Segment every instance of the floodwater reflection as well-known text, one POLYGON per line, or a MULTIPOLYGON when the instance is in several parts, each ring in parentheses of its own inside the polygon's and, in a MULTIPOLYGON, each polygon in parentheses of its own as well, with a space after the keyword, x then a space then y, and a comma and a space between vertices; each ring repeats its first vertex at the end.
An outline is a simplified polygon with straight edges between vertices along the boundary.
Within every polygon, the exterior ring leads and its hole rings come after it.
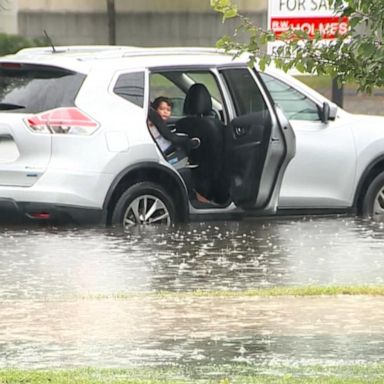
POLYGON ((291 301, 287 299, 166 297, 131 297, 123 300, 113 299, 113 295, 152 292, 185 292, 197 290, 239 290, 273 286, 349 284, 383 284, 384 268, 383 254, 384 236, 383 224, 352 218, 320 218, 288 219, 245 220, 238 222, 191 223, 173 228, 145 228, 125 232, 114 229, 53 227, 3 228, 0 238, 1 245, 0 256, 0 367, 55 367, 92 365, 124 367, 139 364, 228 364, 239 362, 254 364, 273 362, 308 362, 322 364, 333 361, 352 362, 378 362, 384 351, 384 308, 380 298, 337 298, 332 301, 291 301))

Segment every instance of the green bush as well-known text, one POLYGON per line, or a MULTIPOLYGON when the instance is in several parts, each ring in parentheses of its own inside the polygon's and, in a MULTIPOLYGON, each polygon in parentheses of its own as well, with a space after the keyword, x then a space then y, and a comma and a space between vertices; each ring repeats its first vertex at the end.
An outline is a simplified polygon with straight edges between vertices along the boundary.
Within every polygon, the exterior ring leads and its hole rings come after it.
POLYGON ((0 56, 14 53, 20 50, 20 49, 29 47, 47 45, 44 39, 28 39, 24 37, 17 35, 11 35, 3 33, 0 33, 0 56))

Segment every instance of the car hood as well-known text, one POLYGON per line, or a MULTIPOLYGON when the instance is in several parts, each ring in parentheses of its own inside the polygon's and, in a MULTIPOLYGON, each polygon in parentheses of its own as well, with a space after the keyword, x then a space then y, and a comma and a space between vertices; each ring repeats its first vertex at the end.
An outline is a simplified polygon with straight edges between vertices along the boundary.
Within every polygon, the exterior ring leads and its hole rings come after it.
POLYGON ((374 115, 353 114, 350 114, 350 117, 357 123, 359 123, 359 127, 363 128, 367 128, 367 125, 372 125, 379 126, 383 128, 384 128, 384 116, 374 115))

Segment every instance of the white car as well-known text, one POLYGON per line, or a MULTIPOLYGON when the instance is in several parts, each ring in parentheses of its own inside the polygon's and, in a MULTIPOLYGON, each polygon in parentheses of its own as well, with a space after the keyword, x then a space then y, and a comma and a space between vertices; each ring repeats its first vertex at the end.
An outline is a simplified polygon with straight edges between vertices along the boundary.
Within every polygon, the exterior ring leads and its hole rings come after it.
POLYGON ((17 54, 0 58, 0 206, 6 219, 18 214, 36 220, 65 220, 124 226, 161 223, 168 224, 194 217, 201 218, 235 214, 263 215, 302 209, 327 211, 352 210, 369 215, 378 212, 384 183, 381 160, 384 134, 380 135, 383 119, 349 115, 292 78, 273 72, 260 73, 249 68, 246 62, 209 49, 193 48, 142 48, 130 47, 75 46, 69 47, 23 49, 17 54), (159 95, 170 97, 174 105, 172 117, 165 123, 151 107, 151 102, 159 95), (285 99, 288 91, 304 99, 303 106, 292 113, 285 99), (163 151, 153 135, 153 125, 171 144, 171 150, 163 151), (196 148, 186 144, 196 137, 200 139, 200 146, 196 148), (297 154, 295 158, 295 136, 293 128, 297 136, 297 154))
POLYGON ((280 71, 271 68, 260 74, 273 99, 283 110, 290 122, 296 137, 296 153, 286 170, 280 192, 279 205, 280 212, 294 211, 299 212, 350 212, 365 216, 373 216, 379 218, 384 215, 384 117, 378 116, 359 115, 348 113, 312 89, 296 79, 280 71))

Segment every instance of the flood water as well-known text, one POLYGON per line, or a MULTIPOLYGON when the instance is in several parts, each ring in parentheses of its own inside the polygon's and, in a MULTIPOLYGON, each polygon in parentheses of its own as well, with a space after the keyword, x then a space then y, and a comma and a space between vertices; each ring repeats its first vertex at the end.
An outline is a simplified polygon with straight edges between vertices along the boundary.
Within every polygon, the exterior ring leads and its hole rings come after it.
POLYGON ((192 291, 239 291, 262 287, 316 285, 367 285, 384 283, 384 224, 348 217, 297 219, 288 218, 221 222, 191 223, 174 228, 148 228, 126 232, 110 228, 28 227, 3 227, 0 236, 0 367, 40 368, 89 366, 102 367, 128 367, 140 365, 206 365, 243 363, 253 366, 277 364, 345 364, 379 362, 384 354, 384 300, 378 297, 291 298, 221 297, 180 294, 192 291))

